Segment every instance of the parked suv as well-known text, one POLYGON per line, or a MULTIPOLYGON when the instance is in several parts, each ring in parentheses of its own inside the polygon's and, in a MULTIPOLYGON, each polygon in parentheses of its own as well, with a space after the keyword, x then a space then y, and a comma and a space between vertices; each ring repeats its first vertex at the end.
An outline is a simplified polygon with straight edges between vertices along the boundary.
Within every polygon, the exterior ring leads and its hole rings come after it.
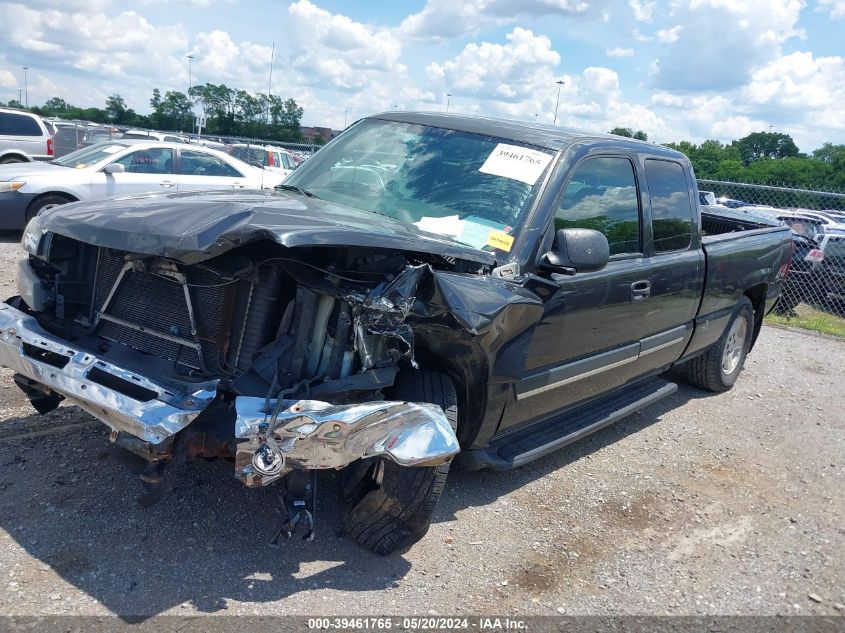
POLYGON ((56 158, 64 156, 79 149, 103 142, 107 142, 118 136, 114 128, 90 125, 61 125, 54 136, 54 152, 56 158))
POLYGON ((34 160, 47 160, 53 158, 53 152, 52 137, 45 124, 39 116, 23 111, 5 108, 0 108, 0 164, 26 162, 34 160))

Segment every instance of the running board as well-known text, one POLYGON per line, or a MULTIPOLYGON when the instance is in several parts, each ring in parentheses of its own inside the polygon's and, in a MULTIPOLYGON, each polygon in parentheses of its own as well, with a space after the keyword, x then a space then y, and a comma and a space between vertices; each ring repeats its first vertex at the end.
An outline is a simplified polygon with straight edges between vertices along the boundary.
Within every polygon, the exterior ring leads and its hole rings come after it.
POLYGON ((506 470, 519 467, 557 450, 636 412, 676 392, 678 388, 677 384, 658 378, 652 378, 620 389, 596 400, 568 411, 559 417, 539 422, 492 440, 487 448, 461 452, 455 461, 458 467, 468 470, 487 468, 498 470, 506 470))

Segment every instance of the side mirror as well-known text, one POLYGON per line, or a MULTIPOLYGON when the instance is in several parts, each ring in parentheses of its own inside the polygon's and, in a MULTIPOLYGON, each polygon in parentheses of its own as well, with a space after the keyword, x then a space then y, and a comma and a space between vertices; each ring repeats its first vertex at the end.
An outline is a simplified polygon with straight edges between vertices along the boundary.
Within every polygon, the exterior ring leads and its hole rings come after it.
POLYGON ((107 174, 125 173, 125 168, 123 164, 117 163, 112 163, 105 166, 104 171, 107 174))
POLYGON ((552 249, 542 256, 539 267, 543 270, 570 275, 601 270, 606 266, 609 260, 609 246, 606 236, 600 232, 592 229, 568 228, 557 230, 552 249))

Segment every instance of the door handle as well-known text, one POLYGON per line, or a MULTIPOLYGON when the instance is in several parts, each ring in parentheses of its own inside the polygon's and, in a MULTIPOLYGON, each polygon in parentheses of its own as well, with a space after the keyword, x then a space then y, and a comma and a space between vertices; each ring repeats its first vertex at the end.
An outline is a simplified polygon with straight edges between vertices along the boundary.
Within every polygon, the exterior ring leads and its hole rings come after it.
POLYGON ((244 187, 246 186, 239 182, 236 182, 231 185, 233 189, 241 189, 246 188, 244 187))
POLYGON ((646 300, 650 296, 651 290, 651 286, 650 281, 644 280, 631 283, 631 300, 635 302, 646 300))
POLYGON ((175 186, 175 182, 171 181, 162 181, 159 183, 161 187, 168 188, 175 186))

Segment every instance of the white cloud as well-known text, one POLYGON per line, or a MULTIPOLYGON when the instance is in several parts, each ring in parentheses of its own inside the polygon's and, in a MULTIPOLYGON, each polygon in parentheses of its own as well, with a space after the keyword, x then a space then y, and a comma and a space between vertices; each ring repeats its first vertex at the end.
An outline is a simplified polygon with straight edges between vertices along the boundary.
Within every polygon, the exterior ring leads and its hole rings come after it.
POLYGON ((639 29, 634 28, 631 32, 631 36, 638 42, 649 42, 655 39, 653 38, 655 37, 646 35, 640 32, 639 29))
POLYGON ((0 67, 0 86, 4 89, 16 89, 19 83, 17 79, 11 72, 4 69, 0 67))
POLYGON ((829 10, 829 14, 831 18, 836 19, 842 18, 845 14, 845 0, 819 0, 819 8, 821 11, 822 7, 829 10))
POLYGON ((787 40, 804 35, 797 23, 805 0, 745 0, 739 3, 732 0, 679 0, 670 12, 672 20, 678 25, 687 27, 673 33, 671 28, 658 35, 667 45, 660 57, 653 83, 657 88, 673 90, 709 90, 717 86, 723 90, 737 87, 749 82, 752 70, 779 56, 781 45, 787 40))
POLYGON ((337 89, 347 91, 371 88, 375 78, 380 76, 398 81, 405 74, 406 68, 400 61, 402 46, 397 36, 388 29, 380 29, 356 22, 345 16, 331 13, 316 6, 308 0, 300 0, 288 6, 289 19, 287 29, 288 39, 285 44, 288 51, 290 66, 297 71, 302 82, 317 85, 327 82, 337 89))
POLYGON ((641 0, 629 0, 629 5, 633 13, 635 20, 645 22, 650 22, 657 3, 653 0, 649 1, 641 0))
POLYGON ((631 57, 635 55, 634 49, 630 48, 614 47, 616 48, 612 48, 606 49, 606 55, 609 57, 631 57))
POLYGON ((546 36, 535 36, 532 31, 518 27, 506 36, 507 44, 485 42, 468 44, 457 57, 442 64, 432 63, 426 69, 430 80, 441 83, 447 90, 457 94, 466 94, 500 98, 504 100, 515 100, 529 95, 539 83, 546 81, 552 82, 552 69, 560 63, 560 55, 552 49, 551 42, 546 36))
POLYGON ((509 0, 428 0, 422 10, 405 18, 400 25, 398 30, 403 36, 424 39, 445 39, 474 33, 486 26, 500 26, 514 23, 519 17, 532 17, 552 15, 574 15, 587 13, 595 5, 598 10, 604 2, 588 2, 584 0, 523 0, 519 2, 513 2, 509 0))
POLYGON ((815 57, 809 52, 796 52, 778 58, 755 72, 751 82, 742 92, 739 98, 747 101, 754 110, 764 116, 779 129, 791 133, 801 148, 814 148, 827 141, 845 136, 845 58, 836 56, 828 57, 815 57))
POLYGON ((677 25, 667 29, 657 30, 656 37, 659 42, 667 44, 671 44, 677 41, 680 37, 680 32, 684 29, 683 25, 677 25))

